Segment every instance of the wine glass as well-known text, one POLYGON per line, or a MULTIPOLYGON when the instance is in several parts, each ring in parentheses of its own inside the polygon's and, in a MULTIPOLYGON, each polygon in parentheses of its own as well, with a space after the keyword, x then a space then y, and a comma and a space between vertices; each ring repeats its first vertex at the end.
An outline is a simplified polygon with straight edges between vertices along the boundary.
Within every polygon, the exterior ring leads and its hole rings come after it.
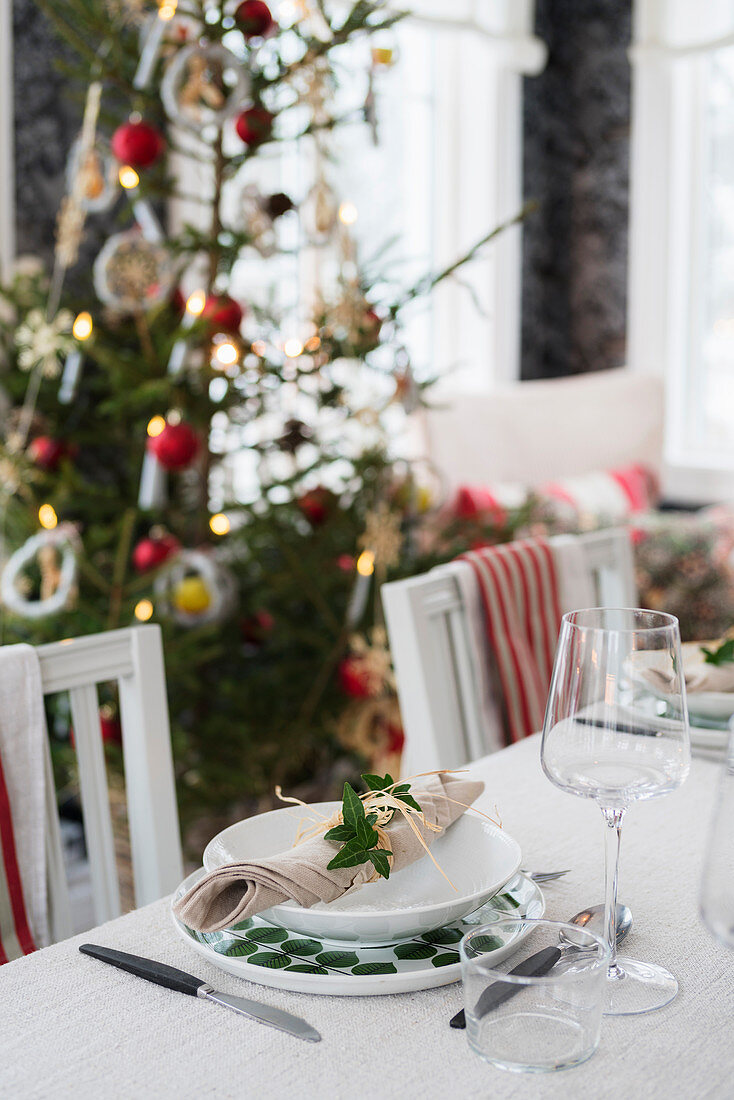
POLYGON ((734 949, 734 723, 732 723, 727 755, 722 772, 705 861, 700 900, 701 917, 711 933, 725 946, 734 949))
POLYGON ((664 1006, 676 995, 678 984, 673 975, 659 966, 616 956, 614 920, 616 910, 619 851, 623 819, 630 802, 665 795, 680 786, 689 772, 690 754, 687 708, 682 669, 678 620, 674 616, 646 610, 594 608, 563 615, 544 722, 541 752, 543 770, 555 785, 578 796, 595 799, 604 814, 606 842, 606 937, 611 949, 606 1015, 636 1014, 664 1006))

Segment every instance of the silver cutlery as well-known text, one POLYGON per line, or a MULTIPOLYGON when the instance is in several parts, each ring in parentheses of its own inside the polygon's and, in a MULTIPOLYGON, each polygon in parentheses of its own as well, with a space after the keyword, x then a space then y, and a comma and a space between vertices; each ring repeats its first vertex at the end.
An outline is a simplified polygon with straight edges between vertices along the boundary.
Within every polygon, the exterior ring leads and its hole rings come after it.
POLYGON ((254 1020, 310 1042, 318 1042, 322 1038, 319 1032, 302 1019, 283 1010, 242 997, 218 992, 202 980, 163 963, 93 944, 84 944, 79 947, 80 952, 154 983, 179 992, 207 999, 254 1020))
POLYGON ((542 883, 556 880, 570 873, 570 869, 549 872, 537 871, 531 871, 521 868, 520 872, 533 881, 542 883))

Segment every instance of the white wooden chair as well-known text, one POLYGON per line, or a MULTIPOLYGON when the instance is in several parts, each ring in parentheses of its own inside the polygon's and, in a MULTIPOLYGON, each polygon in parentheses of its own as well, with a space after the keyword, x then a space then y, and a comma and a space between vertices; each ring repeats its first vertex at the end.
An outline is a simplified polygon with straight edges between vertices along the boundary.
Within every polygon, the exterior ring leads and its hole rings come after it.
MULTIPOLYGON (((121 913, 99 712, 97 685, 115 680, 118 684, 127 803, 136 905, 142 906, 174 890, 183 878, 183 869, 173 769, 161 634, 158 625, 145 625, 38 646, 44 695, 68 691, 75 739, 86 844, 89 857, 95 919, 100 923, 121 913)), ((73 933, 50 758, 47 753, 47 849, 50 927, 53 940, 64 939, 73 933)))
MULTIPOLYGON (((491 750, 482 721, 478 693, 477 661, 482 659, 472 641, 462 596, 455 577, 443 567, 419 576, 382 585, 381 591, 406 738, 402 770, 404 776, 440 768, 459 767, 491 750)), ((635 606, 637 599, 630 539, 627 530, 607 530, 576 536, 595 592, 597 606, 635 606)), ((563 612, 575 609, 561 606, 563 612)))

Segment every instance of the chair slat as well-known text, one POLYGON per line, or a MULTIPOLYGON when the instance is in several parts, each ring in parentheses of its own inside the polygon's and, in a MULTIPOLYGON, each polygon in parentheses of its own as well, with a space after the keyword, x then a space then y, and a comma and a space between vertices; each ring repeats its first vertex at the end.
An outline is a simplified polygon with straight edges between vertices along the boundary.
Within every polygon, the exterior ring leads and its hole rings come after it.
POLYGON ((95 915, 99 921, 106 921, 120 914, 120 900, 115 858, 113 834, 99 714, 99 705, 96 685, 76 686, 69 693, 79 773, 80 791, 86 843, 89 855, 95 915))
POLYGON ((162 646, 160 631, 132 631, 131 646, 132 674, 118 679, 128 813, 135 890, 136 906, 144 905, 175 889, 184 877, 179 832, 162 646))
POLYGON ((44 757, 44 766, 46 790, 45 795, 45 813, 46 817, 45 844, 47 867, 49 922, 50 934, 53 942, 67 938, 74 933, 69 892, 64 863, 57 804, 49 746, 46 741, 44 757))

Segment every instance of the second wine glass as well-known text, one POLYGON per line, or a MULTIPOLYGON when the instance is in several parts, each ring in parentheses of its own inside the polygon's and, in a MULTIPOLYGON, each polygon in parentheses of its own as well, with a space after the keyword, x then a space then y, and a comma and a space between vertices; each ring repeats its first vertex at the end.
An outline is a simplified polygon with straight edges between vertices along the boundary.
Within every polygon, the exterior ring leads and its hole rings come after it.
POLYGON ((647 610, 598 608, 572 612, 563 616, 545 716, 541 753, 543 771, 556 786, 578 796, 594 799, 603 811, 606 839, 606 932, 611 951, 606 1014, 618 1015, 640 1013, 664 1006, 676 995, 677 979, 661 966, 616 956, 614 928, 621 829, 626 810, 632 802, 659 796, 677 789, 686 778, 691 761, 685 688, 683 683, 678 620, 672 616, 647 610))

